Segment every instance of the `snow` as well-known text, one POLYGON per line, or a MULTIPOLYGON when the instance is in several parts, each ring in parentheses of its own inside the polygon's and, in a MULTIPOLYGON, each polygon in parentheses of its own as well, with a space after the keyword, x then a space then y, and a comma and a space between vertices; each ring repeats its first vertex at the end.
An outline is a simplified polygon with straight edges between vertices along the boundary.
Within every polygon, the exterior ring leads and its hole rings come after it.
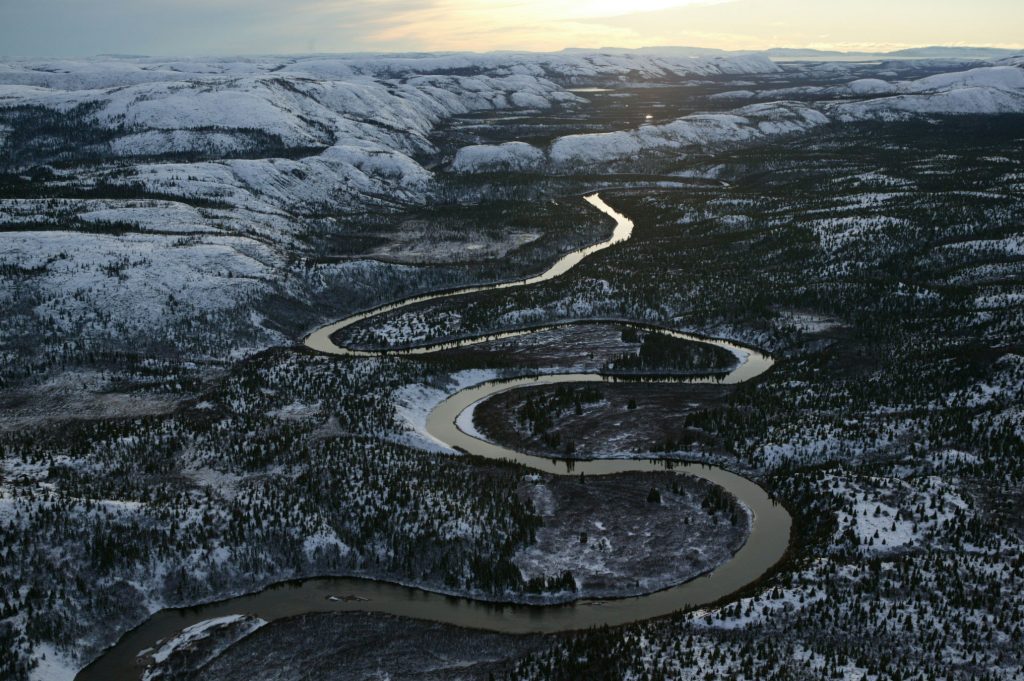
POLYGON ((350 551, 349 546, 342 542, 335 532, 329 528, 323 527, 320 531, 305 538, 303 544, 303 551, 312 559, 317 552, 325 549, 336 550, 340 556, 346 556, 350 551))
POLYGON ((544 161, 544 152, 529 144, 521 142, 509 142, 499 145, 472 145, 459 149, 452 164, 452 169, 457 172, 474 173, 485 172, 538 170, 544 161))
POLYGON ((276 418, 284 420, 301 420, 313 418, 319 415, 321 411, 321 407, 320 403, 312 404, 307 404, 300 401, 296 401, 277 409, 269 411, 267 415, 276 418))
POLYGON ((891 94, 897 92, 898 88, 894 85, 884 80, 868 78, 856 80, 848 84, 847 86, 852 94, 860 96, 869 95, 891 94))
MULTIPOLYGON (((746 90, 730 91, 712 95, 711 99, 752 99, 776 101, 791 98, 827 97, 842 100, 819 103, 815 107, 829 117, 846 122, 865 120, 901 120, 915 116, 1017 113, 1024 112, 1024 70, 1009 62, 1003 65, 983 67, 934 75, 911 81, 887 81, 877 77, 857 79, 843 85, 827 87, 805 86, 756 91, 746 90)), ((836 65, 820 65, 810 70, 829 69, 836 65)), ((842 73, 844 68, 836 66, 836 73, 842 73)))
MULTIPOLYGON (((0 64, 0 97, 6 103, 37 103, 63 112, 84 103, 98 105, 90 121, 113 130, 127 125, 110 143, 110 154, 126 159, 124 180, 185 197, 204 197, 232 208, 197 208, 176 201, 78 199, 0 201, 0 222, 10 224, 36 217, 62 231, 0 233, 0 264, 41 269, 33 278, 42 294, 29 310, 82 339, 104 324, 161 335, 175 323, 193 334, 192 319, 238 306, 257 327, 264 318, 245 309, 252 297, 273 291, 285 262, 276 249, 228 233, 233 227, 285 239, 293 217, 286 212, 328 200, 349 208, 373 194, 419 202, 429 190, 433 176, 414 159, 434 150, 428 135, 443 119, 461 112, 509 108, 540 109, 576 101, 553 77, 612 79, 675 69, 699 68, 711 73, 764 66, 755 60, 686 60, 594 54, 569 58, 448 55, 426 58, 326 58, 293 60, 271 76, 263 59, 165 62, 123 60, 0 64), (147 157, 166 153, 243 154, 255 129, 294 148, 283 158, 167 163, 147 157), (144 233, 120 236, 75 233, 61 224, 66 215, 94 225, 129 223, 144 233), (171 295, 186 304, 179 312, 166 303, 171 295), (238 114, 252 106, 253 120, 238 114)), ((1021 100, 1020 69, 1007 66, 948 74, 906 83, 869 79, 850 82, 847 95, 884 98, 821 108, 791 103, 757 105, 727 114, 693 115, 667 124, 600 135, 571 136, 554 142, 567 161, 624 161, 649 149, 676 152, 812 130, 837 112, 863 117, 1013 111, 1021 100)), ((940 511, 923 519, 905 499, 881 493, 858 499, 842 516, 868 553, 916 545, 964 503, 939 490, 940 511)), ((754 451, 764 461, 860 456, 865 446, 841 427, 826 426, 806 439, 776 430, 772 444, 754 451)), ((518 142, 495 146, 476 145, 459 150, 452 167, 467 173, 489 168, 527 170, 544 168, 550 151, 518 142)), ((453 388, 411 384, 400 390, 397 417, 411 443, 438 450, 424 430, 428 413, 453 388)), ((811 224, 827 249, 873 236, 897 219, 828 218, 811 224)), ((950 396, 970 408, 1019 398, 1020 373, 1006 372, 950 396)), ((75 668, 44 643, 37 647, 36 679, 71 679, 75 668)), ((944 245, 940 247, 1024 255, 1024 242, 1017 237, 944 245)), ((365 287, 381 265, 362 262, 317 268, 365 287)), ((237 482, 228 474, 198 468, 186 476, 232 499, 237 482)), ((284 419, 313 417, 321 406, 313 399, 294 400, 260 411, 284 419)), ((302 543, 306 553, 348 548, 331 529, 315 527, 302 543)), ((928 454, 928 464, 953 469, 981 462, 974 453, 945 450, 928 454)), ((1021 293, 1010 291, 969 297, 980 307, 1021 306, 1021 293)), ((814 332, 835 323, 827 318, 794 312, 779 315, 795 326, 814 332)), ((900 194, 865 192, 838 209, 883 204, 900 194)), ((138 502, 100 501, 96 507, 112 516, 142 512, 138 502)), ((190 561, 197 570, 228 559, 222 546, 190 561)), ((466 536, 482 530, 451 513, 451 536, 466 536)), ((492 372, 465 372, 454 380, 457 387, 496 377, 492 372)), ((1024 418, 1020 409, 1007 410, 1003 419, 1019 436, 1024 418)), ((892 190, 882 175, 864 173, 858 180, 892 190)), ((882 441, 900 447, 898 425, 882 432, 882 441)), ((102 176, 91 168, 81 170, 84 187, 102 176)), ((588 310, 588 300, 567 298, 570 310, 588 310)), ((0 518, 10 518, 12 503, 0 495, 0 518)), ((457 421, 472 434, 472 406, 457 421)), ((128 449, 140 443, 125 437, 111 446, 128 449)), ((16 285, 0 281, 0 301, 16 285)), ((86 383, 85 375, 68 373, 63 380, 86 383)), ((913 288, 907 298, 935 294, 913 288)), ((408 329, 395 327, 394 337, 409 337, 408 329)), ((159 650, 165 660, 174 652, 166 645, 159 650)), ((27 467, 9 467, 8 473, 23 474, 27 467)), ((1021 362, 1015 354, 997 365, 1021 362)), ((205 623, 195 637, 217 624, 205 623)), ((505 313, 526 317, 530 310, 505 313)))
MULTIPOLYGON (((739 605, 743 614, 726 616, 720 608, 713 613, 720 616, 712 620, 714 628, 729 630, 741 630, 767 621, 772 615, 781 611, 794 612, 813 605, 827 597, 824 592, 816 590, 809 596, 805 590, 798 588, 776 588, 767 594, 738 600, 732 607, 739 605)), ((710 612, 697 610, 691 614, 691 620, 696 626, 706 625, 710 612)))
POLYGON ((101 93, 94 97, 86 94, 82 101, 96 101, 104 104, 96 116, 99 122, 111 127, 118 122, 131 128, 173 130, 215 127, 233 129, 256 128, 277 135, 292 145, 311 145, 325 142, 324 135, 303 122, 299 117, 302 112, 302 106, 288 106, 277 93, 272 91, 268 82, 260 80, 246 80, 215 89, 204 83, 187 84, 147 84, 101 93))
POLYGON ((303 60, 219 60, 165 64, 151 60, 96 59, 59 62, 14 61, 0 64, 0 105, 42 107, 78 117, 82 123, 109 131, 111 139, 96 150, 114 157, 140 161, 130 172, 100 177, 119 184, 140 183, 148 190, 188 198, 202 198, 263 214, 326 205, 353 210, 363 197, 386 196, 414 203, 423 201, 431 174, 412 157, 436 151, 427 136, 439 123, 455 115, 509 108, 545 109, 582 100, 546 78, 542 67, 529 74, 501 69, 470 75, 423 72, 433 60, 415 60, 417 75, 393 80, 394 59, 371 60, 339 57, 334 69, 323 59, 310 62, 316 74, 302 71, 303 60), (178 164, 151 164, 149 159, 169 154, 198 154, 204 157, 235 157, 267 151, 267 144, 310 152, 300 158, 239 159, 178 164))
POLYGON ((426 427, 428 417, 435 407, 451 395, 465 388, 497 378, 499 374, 492 370, 465 370, 454 374, 451 378, 452 384, 442 389, 419 384, 411 384, 397 390, 394 395, 395 417, 399 429, 406 433, 403 441, 416 447, 434 452, 450 452, 449 448, 429 434, 426 427))
POLYGON ((30 681, 73 681, 78 671, 80 665, 69 659, 51 644, 47 643, 36 643, 36 658, 38 666, 30 672, 30 681))
MULTIPOLYGON (((136 163, 122 176, 98 169, 79 179, 141 185, 147 190, 190 200, 201 199, 231 206, 232 214, 182 220, 189 231, 213 231, 220 225, 269 236, 296 230, 288 214, 302 214, 315 205, 354 211, 363 202, 379 202, 382 197, 414 204, 426 202, 433 175, 415 159, 436 151, 429 137, 438 124, 454 116, 489 110, 519 109, 542 110, 583 101, 565 88, 575 84, 606 84, 610 80, 777 72, 781 69, 762 55, 688 56, 667 52, 576 51, 554 54, 520 53, 270 58, 171 59, 107 57, 71 60, 10 60, 0 63, 0 104, 40 106, 81 116, 84 123, 108 130, 112 138, 99 151, 136 163), (270 144, 305 152, 288 158, 243 159, 270 144), (180 163, 150 163, 152 159, 171 154, 223 159, 180 163)), ((694 114, 666 124, 598 134, 572 135, 558 139, 546 151, 521 142, 463 147, 450 167, 457 172, 534 171, 547 166, 625 161, 649 151, 676 152, 806 131, 835 118, 840 120, 891 119, 927 114, 994 113, 1024 111, 1024 71, 1009 63, 899 83, 873 79, 856 80, 840 88, 795 88, 757 93, 747 90, 724 93, 718 97, 812 96, 816 92, 833 92, 848 97, 892 95, 878 99, 832 103, 815 107, 787 102, 757 105, 725 114, 694 114)), ((96 221, 120 217, 109 213, 87 218, 96 221)), ((151 217, 131 215, 148 225, 151 217)))
POLYGON ((867 80, 854 81, 847 86, 854 95, 889 94, 894 96, 864 101, 840 103, 826 108, 844 122, 869 119, 895 120, 915 115, 929 114, 952 115, 1017 113, 1024 112, 1024 69, 1013 66, 996 66, 979 68, 958 72, 938 74, 913 81, 890 84, 883 81, 867 80))
POLYGON ((450 73, 480 70, 563 79, 573 82, 585 82, 596 78, 647 77, 662 77, 668 74, 693 75, 777 73, 782 69, 762 55, 737 55, 719 56, 701 55, 687 56, 653 53, 616 53, 605 50, 574 50, 555 53, 508 52, 478 54, 459 53, 382 56, 341 56, 334 58, 299 58, 284 68, 284 72, 303 72, 321 76, 341 76, 357 74, 379 77, 401 78, 426 73, 450 73))
POLYGON ((1024 92, 1011 92, 998 89, 978 87, 966 87, 939 93, 919 95, 902 95, 883 99, 837 105, 833 110, 837 117, 844 122, 870 119, 895 120, 923 114, 954 115, 1024 113, 1024 92))
POLYGON ((788 310, 780 312, 779 317, 779 321, 784 324, 789 325, 805 333, 813 334, 828 331, 836 328, 842 326, 841 320, 824 315, 799 311, 788 310))
MULTIPOLYGON (((886 553, 906 547, 918 545, 927 540, 928 533, 953 520, 957 511, 968 507, 964 499, 954 491, 948 482, 938 477, 924 477, 905 482, 897 479, 870 478, 858 479, 827 476, 831 483, 831 491, 851 501, 837 515, 838 526, 837 537, 851 529, 861 552, 869 554, 886 553), (875 486, 880 483, 885 494, 879 494, 875 486)), ((969 460, 970 455, 952 451, 940 451, 935 456, 936 461, 943 464, 969 460)))
POLYGON ((997 66, 972 69, 967 71, 940 74, 913 81, 906 85, 905 89, 910 92, 927 92, 969 87, 987 87, 1008 90, 1019 90, 1024 89, 1024 70, 1013 66, 997 66))
POLYGON ((862 545, 872 540, 877 544, 888 549, 897 548, 912 543, 914 535, 913 527, 914 523, 908 520, 896 520, 897 509, 880 502, 861 501, 855 504, 854 513, 854 531, 862 545))
POLYGON ((155 662, 160 663, 165 662, 174 651, 192 643, 208 635, 210 629, 239 622, 245 619, 245 615, 229 615, 204 621, 188 627, 183 630, 176 636, 161 647, 153 656, 155 662))
POLYGON ((955 449, 948 449, 939 451, 931 454, 930 457, 933 463, 939 467, 956 466, 966 464, 970 464, 974 465, 980 463, 981 459, 976 455, 972 453, 955 449))
POLYGON ((730 114, 694 114, 663 125, 646 125, 638 129, 603 133, 570 135, 556 139, 551 145, 550 160, 559 165, 604 163, 629 160, 644 152, 679 150, 689 147, 706 148, 713 145, 746 141, 769 135, 804 131, 828 121, 820 114, 791 101, 771 104, 758 104, 738 110, 730 114))
POLYGON ((267 624, 265 620, 248 615, 238 614, 224 616, 203 621, 188 627, 164 643, 152 656, 153 667, 148 668, 142 676, 143 681, 154 681, 164 676, 164 671, 160 667, 177 653, 184 652, 223 629, 230 627, 234 629, 229 640, 219 642, 212 647, 207 656, 211 659, 220 653, 224 648, 243 637, 248 635, 267 624))
MULTIPOLYGON (((111 139, 100 144, 100 153, 137 162, 128 173, 108 175, 97 169, 95 178, 120 184, 141 184, 146 190, 189 200, 202 199, 230 205, 234 213, 226 219, 187 220, 188 225, 234 223, 267 236, 296 230, 284 213, 303 213, 312 205, 354 210, 364 201, 380 201, 380 197, 412 203, 425 202, 432 175, 413 158, 436 151, 428 136, 437 125, 453 116, 488 110, 520 109, 543 110, 584 101, 564 88, 589 81, 779 72, 780 68, 762 55, 696 56, 654 52, 573 51, 566 53, 513 53, 374 56, 370 55, 181 59, 118 57, 53 60, 11 59, 0 62, 0 105, 43 107, 81 117, 82 123, 109 130, 111 139), (299 158, 239 159, 264 150, 269 143, 310 152, 299 158), (169 153, 222 159, 177 164, 148 162, 169 153)), ((543 152, 522 142, 493 147, 469 147, 459 151, 452 168, 461 172, 539 169, 544 159, 543 152)), ((102 214, 88 219, 101 220, 117 215, 102 214)))
POLYGON ((473 437, 483 440, 487 440, 487 437, 481 433, 476 429, 474 420, 475 410, 484 400, 479 400, 468 407, 459 414, 455 422, 457 428, 461 431, 473 437))
POLYGON ((49 198, 45 199, 12 199, 0 201, 0 224, 16 225, 20 223, 47 223, 59 226, 72 217, 97 225, 129 225, 140 231, 185 233, 214 231, 214 227, 208 224, 206 218, 195 208, 179 202, 148 200, 130 200, 68 199, 49 198))
POLYGON ((754 91, 748 90, 736 90, 713 94, 708 98, 712 100, 723 99, 753 99, 758 95, 754 91))
POLYGON ((1019 256, 1024 255, 1024 236, 1018 236, 1017 235, 1007 237, 1003 239, 981 240, 965 241, 944 245, 943 248, 958 250, 962 249, 973 251, 988 252, 993 254, 1009 256, 1019 256))
MULTIPOLYGON (((121 236, 53 231, 45 232, 0 232, 0 263, 25 268, 43 268, 35 284, 46 297, 35 309, 35 315, 49 319, 55 326, 73 333, 103 323, 126 329, 142 330, 165 327, 169 319, 190 317, 197 311, 227 310, 243 304, 250 297, 271 290, 277 256, 267 248, 244 238, 215 236, 193 237, 186 243, 174 236, 130 234, 121 236)), ((0 301, 13 294, 18 282, 9 279, 0 283, 0 301)))
POLYGON ((252 150, 253 145, 226 132, 213 132, 182 130, 150 131, 125 135, 112 141, 110 145, 111 153, 115 156, 125 157, 140 156, 155 156, 168 153, 185 153, 198 151, 206 154, 222 156, 247 152, 252 150))
POLYGON ((749 141, 773 135, 803 132, 828 122, 824 115, 808 107, 795 103, 784 102, 748 106, 727 114, 696 114, 684 117, 663 125, 647 125, 635 130, 604 133, 571 135, 557 139, 552 143, 549 153, 550 161, 559 165, 604 163, 634 159, 639 154, 650 151, 681 151, 688 148, 707 148, 712 146, 749 141))

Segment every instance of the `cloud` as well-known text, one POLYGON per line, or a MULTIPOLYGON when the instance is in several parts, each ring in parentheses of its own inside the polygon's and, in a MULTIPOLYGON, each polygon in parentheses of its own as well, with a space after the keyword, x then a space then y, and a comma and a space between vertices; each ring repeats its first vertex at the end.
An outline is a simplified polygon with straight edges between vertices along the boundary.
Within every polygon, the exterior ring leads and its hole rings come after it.
POLYGON ((10 54, 84 54, 104 52, 128 52, 154 54, 213 53, 260 53, 308 51, 312 45, 324 51, 553 49, 581 45, 638 45, 645 40, 636 30, 594 22, 636 12, 672 9, 709 0, 578 0, 560 3, 549 0, 287 0, 90 0, 39 0, 5 4, 0 2, 0 48, 10 54))
POLYGON ((628 3, 611 0, 579 0, 569 3, 559 3, 548 0, 436 0, 427 6, 418 7, 391 16, 380 21, 380 28, 368 36, 368 41, 405 42, 425 50, 469 49, 474 50, 506 49, 553 50, 571 46, 598 46, 603 45, 638 46, 649 39, 632 28, 617 27, 614 22, 617 18, 641 12, 653 12, 724 0, 633 0, 628 3))
POLYGON ((845 3, 811 0, 579 0, 564 2, 549 0, 89 0, 0 0, 0 50, 11 55, 66 55, 124 52, 151 54, 202 54, 427 50, 560 49, 566 47, 677 45, 700 45, 730 49, 755 49, 779 46, 897 46, 960 43, 1021 46, 1018 28, 1024 24, 1024 4, 1016 0, 979 0, 969 3, 922 0, 861 0, 845 3))
POLYGON ((433 0, 368 0, 357 2, 343 2, 335 0, 89 0, 38 0, 10 2, 0 0, 0 51, 10 55, 18 54, 53 56, 122 52, 149 54, 209 54, 294 52, 307 51, 310 43, 316 43, 326 50, 339 51, 382 48, 367 44, 364 38, 376 23, 394 15, 431 5, 433 0))
POLYGON ((1019 29, 1024 23, 1024 4, 1016 0, 976 0, 970 3, 928 0, 860 0, 846 3, 814 0, 737 0, 727 3, 700 3, 648 12, 635 12, 615 18, 609 25, 645 36, 662 34, 671 26, 674 39, 662 44, 700 44, 730 49, 764 49, 772 47, 816 47, 826 49, 896 49, 907 46, 969 44, 976 46, 1023 46, 1019 29))

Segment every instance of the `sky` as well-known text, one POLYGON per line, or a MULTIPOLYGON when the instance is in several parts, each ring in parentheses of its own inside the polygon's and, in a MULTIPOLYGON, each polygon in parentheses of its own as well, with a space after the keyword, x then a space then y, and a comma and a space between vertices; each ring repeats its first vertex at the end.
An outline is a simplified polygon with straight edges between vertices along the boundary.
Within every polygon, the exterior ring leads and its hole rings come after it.
POLYGON ((1024 0, 285 0, 0 0, 0 55, 61 57, 101 54, 202 55, 331 52, 557 50, 568 47, 627 47, 681 45, 736 50, 750 50, 780 47, 880 51, 927 45, 961 45, 1024 48, 1024 0))

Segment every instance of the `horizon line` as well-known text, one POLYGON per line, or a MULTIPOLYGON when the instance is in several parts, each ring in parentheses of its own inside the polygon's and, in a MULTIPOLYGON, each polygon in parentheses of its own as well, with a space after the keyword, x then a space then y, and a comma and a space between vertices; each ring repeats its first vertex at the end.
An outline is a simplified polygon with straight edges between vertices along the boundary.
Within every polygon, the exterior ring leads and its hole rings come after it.
POLYGON ((1024 55, 1024 44, 1016 47, 985 45, 952 45, 928 44, 879 50, 778 46, 756 49, 730 49, 701 46, 663 44, 644 46, 633 48, 608 45, 599 47, 569 46, 554 50, 505 49, 483 51, 469 50, 413 50, 403 51, 385 50, 379 51, 367 50, 351 51, 268 52, 200 53, 185 54, 181 53, 101 53, 58 56, 52 55, 6 54, 0 55, 0 59, 84 59, 104 57, 126 59, 149 58, 201 58, 266 57, 352 56, 379 57, 383 56, 406 57, 418 55, 486 55, 513 54, 557 54, 567 52, 637 52, 663 50, 692 50, 696 54, 704 53, 708 54, 751 55, 784 52, 815 54, 825 56, 883 56, 931 50, 998 52, 1008 56, 1024 55))

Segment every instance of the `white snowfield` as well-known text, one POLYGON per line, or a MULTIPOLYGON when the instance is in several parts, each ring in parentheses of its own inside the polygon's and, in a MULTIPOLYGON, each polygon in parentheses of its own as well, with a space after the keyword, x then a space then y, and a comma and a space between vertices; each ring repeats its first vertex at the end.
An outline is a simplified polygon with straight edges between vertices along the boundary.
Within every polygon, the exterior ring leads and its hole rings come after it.
MULTIPOLYGON (((62 198, 0 199, 0 265, 20 275, 0 284, 0 298, 58 335, 86 333, 118 339, 136 338, 147 330, 180 343, 202 334, 188 326, 202 312, 205 328, 225 328, 224 339, 246 324, 245 348, 258 348, 281 340, 249 307, 287 287, 295 272, 285 254, 309 228, 322 229, 332 211, 360 214, 369 206, 418 205, 430 200, 436 176, 423 165, 440 157, 431 133, 452 117, 484 111, 573 107, 583 103, 572 85, 634 83, 649 78, 699 79, 734 74, 736 87, 754 88, 757 75, 777 74, 780 68, 762 56, 695 57, 570 52, 555 54, 451 54, 389 57, 341 56, 198 59, 101 58, 77 60, 9 60, 0 62, 0 108, 21 107, 35 117, 59 117, 90 132, 88 163, 53 168, 54 183, 76 190, 103 185, 123 186, 126 198, 62 198), (40 299, 26 295, 19 278, 29 278, 40 299)), ((804 100, 749 103, 774 92, 744 90, 743 106, 727 112, 689 115, 666 123, 604 133, 567 135, 541 148, 521 142, 465 146, 456 152, 450 168, 457 172, 571 172, 577 168, 613 169, 653 154, 684 155, 786 134, 802 134, 830 123, 954 113, 1024 112, 1024 59, 929 77, 914 81, 886 81, 886 73, 831 88, 793 87, 774 91, 804 100), (818 91, 833 98, 815 103, 818 91)), ((365 262, 320 267, 311 276, 364 288, 365 262)), ((0 143, 18 132, 17 116, 0 125, 0 143)), ((8 341, 17 327, 9 323, 0 336, 8 341)))
MULTIPOLYGON (((37 318, 47 320, 52 328, 71 335, 105 332, 126 336, 165 326, 197 314, 231 310, 271 290, 275 268, 283 266, 279 257, 270 249, 252 241, 236 237, 205 236, 183 243, 176 236, 83 234, 59 231, 37 232, 0 232, 0 265, 43 271, 35 285, 42 299, 33 311, 37 318)), ((11 305, 20 282, 4 278, 0 284, 0 305, 11 305)))
POLYGON ((554 164, 604 163, 627 159, 648 151, 671 150, 744 142, 775 134, 802 132, 829 122, 825 116, 812 108, 794 103, 780 102, 772 104, 760 104, 742 108, 727 114, 698 114, 684 117, 667 124, 646 126, 630 131, 566 136, 555 141, 550 148, 550 159, 554 164))
POLYGON ((876 119, 881 120, 897 120, 923 114, 947 115, 1024 113, 1024 69, 1014 66, 995 66, 978 68, 960 72, 940 74, 913 81, 890 83, 883 81, 854 81, 847 86, 852 93, 888 94, 892 96, 856 102, 846 102, 828 107, 827 111, 840 121, 876 119))
POLYGON ((0 64, 0 82, 64 90, 79 90, 121 87, 143 83, 185 81, 207 78, 235 78, 273 74, 284 77, 299 76, 315 80, 342 81, 361 76, 377 79, 404 79, 426 74, 457 74, 469 72, 492 72, 497 74, 584 80, 599 77, 662 77, 668 75, 692 76, 731 75, 781 72, 781 68, 764 55, 698 55, 688 56, 648 53, 616 53, 576 50, 556 53, 515 52, 410 54, 406 55, 318 55, 287 57, 162 58, 105 56, 88 59, 11 59, 0 64))
POLYGON ((544 164, 546 157, 543 151, 529 144, 521 142, 509 142, 498 145, 470 145, 459 149, 452 164, 452 169, 457 172, 486 172, 539 170, 544 164))
POLYGON ((193 207, 179 202, 154 200, 61 199, 14 199, 0 202, 0 226, 31 222, 53 225, 54 229, 59 229, 66 217, 75 216, 82 221, 96 225, 125 223, 142 232, 185 234, 217 231, 211 229, 203 215, 193 207))
MULTIPOLYGON (((138 159, 128 172, 96 171, 92 180, 135 186, 186 200, 203 199, 230 207, 236 215, 216 218, 241 231, 272 234, 288 227, 283 217, 326 207, 344 211, 375 203, 427 201, 432 174, 416 160, 437 151, 429 136, 439 124, 455 116, 490 110, 550 108, 582 101, 567 89, 571 84, 655 78, 778 73, 779 67, 762 55, 694 56, 573 51, 553 54, 520 53, 195 59, 103 58, 73 60, 10 60, 0 64, 0 107, 31 106, 79 117, 83 124, 109 132, 109 138, 97 146, 96 153, 111 159, 138 159), (151 160, 173 154, 200 154, 212 160, 179 164, 151 160)), ((536 171, 547 165, 613 163, 649 151, 672 152, 754 140, 769 135, 803 132, 829 121, 884 120, 931 114, 1024 112, 1024 72, 1013 58, 998 65, 904 82, 863 79, 832 88, 803 87, 730 93, 737 98, 757 99, 823 95, 856 100, 814 104, 778 101, 719 114, 696 114, 665 124, 607 133, 566 136, 541 149, 522 143, 468 146, 458 152, 451 166, 457 172, 536 171)))
POLYGON ((539 169, 544 161, 553 166, 596 165, 630 161, 645 153, 664 152, 683 154, 688 150, 706 150, 723 145, 752 141, 773 135, 800 133, 831 122, 850 122, 866 120, 899 120, 921 115, 948 115, 1024 113, 1024 68, 1012 65, 999 65, 931 76, 914 81, 890 82, 876 78, 859 79, 839 87, 800 87, 758 92, 743 90, 722 93, 711 98, 736 100, 775 99, 797 96, 859 98, 854 101, 807 103, 781 100, 754 104, 725 113, 693 114, 662 125, 647 125, 631 130, 566 136, 556 139, 546 151, 523 143, 507 143, 499 146, 475 145, 461 149, 452 164, 452 170, 459 172, 485 172, 539 169))
MULTIPOLYGON (((416 160, 437 151, 428 136, 440 123, 455 116, 484 111, 512 109, 541 110, 584 101, 566 89, 573 84, 677 76, 776 73, 780 68, 763 56, 671 56, 576 52, 551 54, 522 53, 173 59, 103 57, 69 60, 8 60, 0 63, 0 107, 35 107, 75 119, 84 127, 104 131, 107 138, 89 148, 100 159, 136 161, 115 174, 105 167, 84 175, 79 169, 73 180, 130 185, 189 201, 203 199, 228 206, 231 213, 211 216, 207 224, 224 224, 233 231, 268 236, 291 230, 287 218, 324 208, 352 211, 366 205, 425 202, 432 174, 416 160), (175 164, 170 155, 199 155, 209 160, 175 164)), ((538 158, 520 147, 502 150, 466 152, 461 163, 519 170, 531 168, 538 158)), ((0 142, 10 131, 0 128, 0 142)))
POLYGON ((230 645, 267 624, 265 620, 249 615, 229 615, 203 621, 188 627, 166 641, 152 655, 152 661, 158 667, 146 669, 142 676, 143 681, 155 681, 166 676, 159 667, 176 655, 189 653, 213 637, 217 637, 207 650, 201 653, 203 663, 214 658, 230 645))
POLYGON ((772 135, 803 132, 830 122, 824 114, 809 106, 791 102, 778 102, 767 104, 756 104, 727 113, 693 114, 662 125, 648 125, 632 130, 564 136, 556 139, 546 151, 521 143, 508 143, 498 146, 476 145, 460 149, 451 167, 458 172, 487 172, 509 170, 537 170, 545 163, 555 168, 611 164, 636 160, 642 154, 652 152, 671 152, 681 156, 691 149, 706 149, 723 145, 752 141, 772 135))
POLYGON ((225 158, 179 168, 167 163, 139 165, 135 174, 108 179, 121 184, 140 182, 148 189, 189 198, 206 196, 254 211, 295 210, 297 206, 314 204, 348 208, 359 195, 385 195, 411 202, 422 200, 425 184, 432 176, 411 157, 435 150, 426 137, 438 123, 454 115, 520 106, 543 108, 578 99, 544 78, 512 74, 501 76, 420 76, 400 82, 384 82, 354 75, 347 81, 317 81, 305 76, 263 75, 227 78, 203 76, 187 82, 150 82, 124 87, 84 90, 66 90, 0 83, 0 106, 39 106, 63 114, 76 112, 88 125, 113 132, 111 141, 97 151, 102 156, 143 159, 161 155, 190 153, 225 158), (290 150, 298 152, 294 160, 281 158, 237 159, 253 152, 280 157, 290 150))

